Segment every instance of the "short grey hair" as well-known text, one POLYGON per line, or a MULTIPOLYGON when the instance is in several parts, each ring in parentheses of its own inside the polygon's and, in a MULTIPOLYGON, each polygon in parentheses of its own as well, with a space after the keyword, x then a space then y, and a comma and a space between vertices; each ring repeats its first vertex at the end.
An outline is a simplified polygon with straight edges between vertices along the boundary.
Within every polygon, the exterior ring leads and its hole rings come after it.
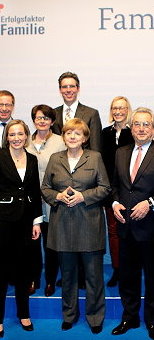
POLYGON ((148 108, 144 107, 138 107, 137 109, 133 111, 131 116, 130 119, 130 126, 131 126, 135 115, 138 113, 147 113, 151 116, 152 120, 153 127, 154 125, 154 114, 152 110, 148 108))

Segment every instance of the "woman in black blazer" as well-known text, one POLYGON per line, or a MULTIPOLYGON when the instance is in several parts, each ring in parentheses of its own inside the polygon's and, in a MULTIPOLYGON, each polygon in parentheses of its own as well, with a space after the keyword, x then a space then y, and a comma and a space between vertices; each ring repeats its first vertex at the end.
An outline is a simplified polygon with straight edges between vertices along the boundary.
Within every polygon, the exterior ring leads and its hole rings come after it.
POLYGON ((4 140, 4 146, 0 151, 0 269, 1 273, 0 284, 0 338, 4 335, 3 323, 5 307, 5 301, 8 283, 15 284, 15 290, 17 309, 17 315, 24 330, 30 331, 34 328, 29 317, 29 297, 28 293, 29 275, 29 250, 32 240, 38 239, 40 232, 40 224, 42 220, 41 198, 40 191, 38 169, 36 157, 26 152, 25 147, 27 143, 29 135, 29 129, 23 121, 19 120, 13 120, 6 125, 4 140))
MULTIPOLYGON (((115 157, 116 151, 119 147, 124 146, 133 142, 133 139, 128 123, 127 123, 132 112, 130 104, 126 97, 118 96, 113 99, 111 103, 110 110, 109 121, 113 124, 103 129, 102 134, 102 153, 103 159, 107 172, 111 184, 112 184, 115 164, 115 157)), ((116 285, 118 280, 119 272, 119 240, 117 232, 117 221, 114 216, 112 208, 110 203, 110 199, 107 199, 105 206, 106 210, 106 214, 108 227, 109 245, 110 249, 112 265, 114 270, 112 276, 107 285, 111 287, 116 285)))

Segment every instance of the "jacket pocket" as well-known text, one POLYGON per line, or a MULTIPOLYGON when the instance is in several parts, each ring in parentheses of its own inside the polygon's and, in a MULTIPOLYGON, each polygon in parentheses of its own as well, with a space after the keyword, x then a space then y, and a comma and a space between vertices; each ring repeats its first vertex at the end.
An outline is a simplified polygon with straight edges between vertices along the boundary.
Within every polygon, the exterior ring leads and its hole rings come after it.
POLYGON ((13 202, 13 196, 7 198, 5 197, 0 197, 0 204, 9 204, 13 202))

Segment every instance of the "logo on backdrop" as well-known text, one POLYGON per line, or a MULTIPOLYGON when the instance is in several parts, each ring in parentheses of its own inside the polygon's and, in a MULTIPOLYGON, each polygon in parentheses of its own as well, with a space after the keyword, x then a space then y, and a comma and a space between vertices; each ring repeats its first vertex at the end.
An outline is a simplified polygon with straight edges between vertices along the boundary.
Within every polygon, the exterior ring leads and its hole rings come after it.
POLYGON ((0 4, 0 12, 4 7, 4 5, 2 4, 0 4))
POLYGON ((4 10, 5 6, 4 4, 0 4, 0 36, 6 36, 6 35, 10 36, 14 36, 19 35, 19 36, 36 35, 41 35, 45 34, 45 20, 46 20, 45 16, 31 15, 15 16, 17 15, 5 15, 4 10))
POLYGON ((102 30, 112 29, 119 30, 143 30, 150 29, 148 30, 154 29, 154 15, 150 14, 151 13, 141 14, 142 13, 129 14, 115 13, 114 9, 112 8, 99 8, 100 14, 100 25, 99 29, 102 30))

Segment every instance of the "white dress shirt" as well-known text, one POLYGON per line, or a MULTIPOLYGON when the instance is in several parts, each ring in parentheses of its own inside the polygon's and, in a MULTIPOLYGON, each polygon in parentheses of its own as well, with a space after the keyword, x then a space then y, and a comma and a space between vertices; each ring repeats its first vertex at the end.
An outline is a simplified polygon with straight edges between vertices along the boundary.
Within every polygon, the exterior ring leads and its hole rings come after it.
POLYGON ((79 102, 78 101, 77 99, 71 106, 69 106, 64 103, 63 108, 63 126, 66 122, 66 120, 65 116, 66 118, 66 113, 68 109, 69 108, 70 108, 70 112, 68 113, 70 113, 70 117, 72 117, 69 119, 73 119, 75 116, 76 110, 79 102))

